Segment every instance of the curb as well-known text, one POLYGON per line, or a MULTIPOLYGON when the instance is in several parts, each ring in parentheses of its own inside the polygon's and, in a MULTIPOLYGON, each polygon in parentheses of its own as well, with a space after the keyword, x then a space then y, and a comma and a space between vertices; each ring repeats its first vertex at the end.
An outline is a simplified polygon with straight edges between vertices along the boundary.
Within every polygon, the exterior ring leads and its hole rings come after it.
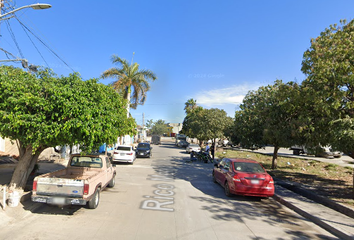
POLYGON ((354 218, 354 209, 352 209, 341 204, 335 202, 327 198, 315 194, 304 188, 303 187, 294 185, 295 184, 288 183, 274 177, 275 183, 285 188, 303 196, 314 201, 332 209, 345 215, 349 217, 354 218))
POLYGON ((7 164, 0 164, 0 168, 13 168, 14 169, 16 167, 17 163, 9 163, 7 164))
POLYGON ((304 211, 292 204, 280 197, 279 195, 275 194, 274 193, 273 199, 274 199, 285 206, 291 209, 300 215, 308 219, 319 226, 324 229, 343 240, 353 240, 354 238, 351 236, 341 231, 340 231, 326 223, 322 221, 318 218, 304 211))

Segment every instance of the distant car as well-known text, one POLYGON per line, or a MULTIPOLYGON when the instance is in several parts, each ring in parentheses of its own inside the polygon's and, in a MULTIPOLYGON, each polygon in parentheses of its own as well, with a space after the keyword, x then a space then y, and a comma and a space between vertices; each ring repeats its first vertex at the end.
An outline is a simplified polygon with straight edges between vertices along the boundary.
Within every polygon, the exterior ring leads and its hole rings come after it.
POLYGON ((161 143, 161 137, 157 135, 153 135, 151 138, 151 144, 160 145, 161 143))
POLYGON ((332 151, 333 155, 334 158, 338 158, 342 157, 342 152, 338 151, 332 151))
POLYGON ((186 141, 182 140, 178 142, 177 145, 179 147, 184 148, 188 146, 190 144, 186 141))
POLYGON ((224 186, 226 196, 231 196, 234 194, 247 196, 264 197, 270 197, 274 195, 274 182, 272 178, 266 171, 261 164, 256 161, 248 159, 235 159, 223 158, 219 163, 214 165, 214 168, 212 174, 214 183, 219 183, 223 188, 224 186))
POLYGON ((322 147, 318 146, 320 147, 316 147, 314 151, 315 151, 315 156, 318 157, 322 157, 330 159, 333 159, 334 157, 334 153, 330 151, 330 148, 328 147, 322 147))
POLYGON ((112 162, 126 162, 131 163, 133 164, 136 158, 136 153, 132 146, 126 145, 120 145, 116 147, 116 148, 113 152, 112 162))
POLYGON ((152 155, 152 148, 149 143, 139 143, 136 149, 136 156, 139 157, 146 157, 150 158, 152 155))
POLYGON ((331 159, 335 158, 339 158, 342 156, 342 152, 338 151, 334 151, 331 147, 332 146, 320 146, 320 145, 316 147, 308 147, 297 145, 295 145, 291 147, 290 150, 293 150, 293 154, 296 155, 305 154, 310 155, 314 155, 317 157, 322 157, 331 159))
POLYGON ((199 145, 195 144, 189 144, 186 148, 186 152, 189 153, 193 152, 191 151, 199 152, 201 149, 199 145))

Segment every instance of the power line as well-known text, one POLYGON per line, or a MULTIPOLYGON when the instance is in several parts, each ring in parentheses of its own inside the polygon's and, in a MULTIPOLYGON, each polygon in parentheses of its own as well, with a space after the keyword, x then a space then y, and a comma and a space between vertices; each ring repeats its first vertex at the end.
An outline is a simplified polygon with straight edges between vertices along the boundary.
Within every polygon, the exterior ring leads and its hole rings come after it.
POLYGON ((74 72, 75 72, 60 56, 56 53, 43 41, 36 35, 26 26, 16 17, 16 18, 21 25, 29 32, 39 41, 51 52, 60 60, 69 68, 74 72))
POLYGON ((22 58, 24 58, 23 54, 20 48, 16 38, 13 32, 10 24, 8 20, 6 20, 6 25, 11 37, 13 40, 22 58))
MULTIPOLYGON (((39 50, 35 44, 32 39, 29 35, 28 33, 22 24, 21 25, 24 31, 30 40, 37 51, 38 53, 41 57, 49 69, 49 65, 39 50)), ((17 16, 14 17, 20 22, 18 18, 17 17, 17 16)))

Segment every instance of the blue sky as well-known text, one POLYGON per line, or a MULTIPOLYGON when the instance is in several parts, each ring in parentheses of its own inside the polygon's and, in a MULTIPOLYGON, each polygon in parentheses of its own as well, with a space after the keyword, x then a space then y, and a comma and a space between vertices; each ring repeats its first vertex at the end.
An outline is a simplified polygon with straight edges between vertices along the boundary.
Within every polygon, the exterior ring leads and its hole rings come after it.
MULTIPOLYGON (((0 27, 0 47, 20 58, 24 57, 32 64, 50 67, 59 75, 67 75, 73 71, 79 72, 84 79, 98 78, 104 70, 116 66, 111 63, 111 56, 115 54, 130 61, 135 53, 133 61, 139 63, 142 69, 149 69, 156 73, 158 79, 152 83, 145 105, 131 111, 138 124, 142 123, 143 112, 146 120, 151 119, 155 120, 162 119, 168 122, 182 122, 185 116, 184 103, 191 98, 197 100, 197 104, 205 108, 222 108, 232 117, 247 92, 272 83, 277 79, 301 82, 305 77, 300 70, 303 52, 310 47, 310 39, 319 36, 320 32, 331 24, 338 23, 340 19, 353 20, 354 1, 350 0, 295 0, 247 0, 241 1, 233 0, 211 1, 190 0, 140 1, 133 0, 125 1, 110 0, 104 1, 78 0, 44 1, 51 4, 52 8, 45 10, 24 9, 17 12, 17 18, 58 55, 64 62, 56 56, 36 38, 29 33, 29 37, 15 18, 6 22, 2 21, 0 27), (16 38, 16 43, 10 35, 11 31, 16 38)), ((10 1, 17 7, 37 3, 37 1, 10 1)), ((99 80, 105 84, 111 83, 114 79, 99 80)), ((0 51, 0 59, 7 59, 5 54, 0 51)), ((12 64, 21 68, 21 64, 12 64)))

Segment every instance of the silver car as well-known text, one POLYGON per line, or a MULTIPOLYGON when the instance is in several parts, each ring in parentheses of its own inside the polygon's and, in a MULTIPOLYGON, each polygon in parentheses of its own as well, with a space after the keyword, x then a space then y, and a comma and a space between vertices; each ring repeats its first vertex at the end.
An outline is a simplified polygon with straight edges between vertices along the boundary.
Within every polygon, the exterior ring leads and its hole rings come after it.
POLYGON ((189 144, 186 148, 186 152, 189 153, 193 152, 191 151, 199 152, 201 149, 199 145, 195 144, 189 144))

